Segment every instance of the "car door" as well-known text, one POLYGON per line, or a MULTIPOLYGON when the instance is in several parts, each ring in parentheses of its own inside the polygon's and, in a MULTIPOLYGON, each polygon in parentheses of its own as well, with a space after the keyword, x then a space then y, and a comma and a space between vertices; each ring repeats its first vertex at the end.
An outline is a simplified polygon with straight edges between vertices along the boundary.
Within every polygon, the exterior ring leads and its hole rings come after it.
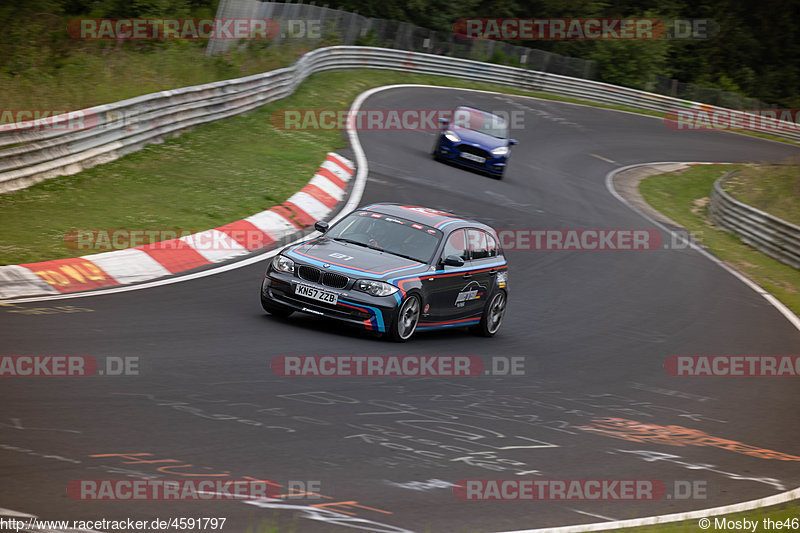
POLYGON ((496 271, 491 266, 497 262, 497 247, 495 239, 485 231, 475 228, 467 228, 467 241, 470 259, 469 263, 470 271, 462 278, 466 283, 462 288, 459 297, 464 303, 464 311, 469 316, 477 316, 481 314, 494 288, 496 271))
POLYGON ((461 258, 465 261, 465 266, 469 264, 469 251, 466 230, 457 228, 446 237, 443 249, 438 260, 439 267, 437 272, 423 279, 429 298, 430 307, 428 321, 433 322, 449 321, 468 316, 468 310, 463 301, 459 301, 459 294, 469 281, 470 275, 465 278, 464 267, 442 266, 442 261, 451 254, 461 258))

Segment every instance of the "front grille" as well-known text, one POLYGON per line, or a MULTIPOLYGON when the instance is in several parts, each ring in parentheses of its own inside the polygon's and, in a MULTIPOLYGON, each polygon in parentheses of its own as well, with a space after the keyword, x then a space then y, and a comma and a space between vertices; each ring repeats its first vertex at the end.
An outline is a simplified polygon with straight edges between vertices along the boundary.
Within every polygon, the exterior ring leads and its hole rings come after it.
POLYGON ((349 281, 348 277, 336 273, 328 272, 324 272, 317 268, 304 265, 298 267, 298 276, 302 279, 313 282, 317 282, 332 288, 341 289, 345 288, 349 281))
POLYGON ((458 148, 462 153, 468 153, 488 159, 491 157, 491 154, 487 151, 480 148, 467 145, 459 145, 458 148))
POLYGON ((328 272, 323 272, 321 283, 325 285, 334 288, 342 289, 347 285, 348 281, 347 277, 339 274, 328 272))
POLYGON ((321 271, 318 269, 313 267, 302 265, 298 268, 298 273, 299 277, 305 280, 314 282, 318 282, 320 278, 321 271))

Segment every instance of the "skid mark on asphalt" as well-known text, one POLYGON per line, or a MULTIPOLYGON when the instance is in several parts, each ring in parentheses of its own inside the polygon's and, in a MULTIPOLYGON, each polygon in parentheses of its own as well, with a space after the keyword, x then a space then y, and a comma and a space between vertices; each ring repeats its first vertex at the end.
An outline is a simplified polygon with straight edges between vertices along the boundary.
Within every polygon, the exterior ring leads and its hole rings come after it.
POLYGON ((11 303, 0 303, 0 310, 10 313, 26 315, 64 314, 90 312, 94 312, 94 309, 87 308, 68 305, 66 306, 44 307, 21 307, 11 303))
MULTIPOLYGON (((630 382, 630 387, 634 389, 668 396, 694 400, 702 402, 715 399, 714 398, 697 395, 680 391, 662 388, 634 382, 630 382)), ((728 423, 725 421, 718 421, 724 423, 728 423)))
POLYGON ((22 425, 21 419, 17 418, 9 418, 12 424, 7 424, 0 422, 0 427, 5 427, 20 430, 52 431, 62 432, 73 433, 81 434, 81 431, 71 429, 51 428, 26 427, 22 425))

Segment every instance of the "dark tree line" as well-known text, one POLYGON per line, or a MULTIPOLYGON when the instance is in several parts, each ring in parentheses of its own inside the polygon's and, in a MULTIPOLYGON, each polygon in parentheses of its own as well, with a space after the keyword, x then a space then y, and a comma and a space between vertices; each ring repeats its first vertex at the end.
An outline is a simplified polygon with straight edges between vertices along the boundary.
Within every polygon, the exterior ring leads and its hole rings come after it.
MULTIPOLYGON (((565 55, 594 60, 598 64, 597 76, 599 80, 642 88, 657 75, 703 86, 733 91, 790 108, 800 108, 800 0, 414 0, 316 0, 316 4, 325 4, 372 17, 399 20, 440 31, 451 31, 453 22, 460 18, 514 17, 529 18, 571 17, 578 18, 616 17, 678 19, 711 18, 718 26, 719 34, 707 39, 643 41, 557 41, 511 42, 565 55)), ((72 53, 70 40, 64 36, 63 19, 72 16, 111 17, 164 17, 213 16, 220 0, 0 0, 0 69, 13 75, 30 66, 58 60, 59 55, 72 53)))
POLYGON ((733 91, 790 108, 800 107, 800 2, 793 0, 461 0, 330 0, 330 5, 372 17, 397 19, 442 31, 450 31, 454 20, 461 18, 519 17, 524 18, 549 18, 562 17, 585 18, 616 17, 678 19, 712 19, 718 26, 718 34, 707 39, 656 41, 556 41, 512 42, 565 55, 595 60, 598 64, 598 79, 640 88, 655 75, 678 79, 683 82, 733 91))

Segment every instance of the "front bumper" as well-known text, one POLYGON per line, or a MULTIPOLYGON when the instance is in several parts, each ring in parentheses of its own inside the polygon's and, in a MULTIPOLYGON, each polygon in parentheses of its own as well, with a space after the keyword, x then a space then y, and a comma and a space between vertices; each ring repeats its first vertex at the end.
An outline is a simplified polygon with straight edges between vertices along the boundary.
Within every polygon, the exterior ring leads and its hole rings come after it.
POLYGON ((275 271, 270 267, 262 283, 261 295, 264 299, 293 310, 338 320, 370 331, 385 332, 392 321, 399 307, 399 292, 392 296, 376 297, 359 291, 343 289, 335 289, 316 283, 303 280, 287 273, 275 271), (335 305, 321 302, 307 297, 295 294, 295 287, 297 283, 337 294, 338 300, 335 305))
POLYGON ((436 155, 439 159, 468 168, 476 169, 498 175, 502 175, 507 164, 508 156, 493 156, 490 151, 484 162, 480 163, 466 158, 462 155, 461 144, 453 143, 445 138, 441 138, 436 149, 436 155))

